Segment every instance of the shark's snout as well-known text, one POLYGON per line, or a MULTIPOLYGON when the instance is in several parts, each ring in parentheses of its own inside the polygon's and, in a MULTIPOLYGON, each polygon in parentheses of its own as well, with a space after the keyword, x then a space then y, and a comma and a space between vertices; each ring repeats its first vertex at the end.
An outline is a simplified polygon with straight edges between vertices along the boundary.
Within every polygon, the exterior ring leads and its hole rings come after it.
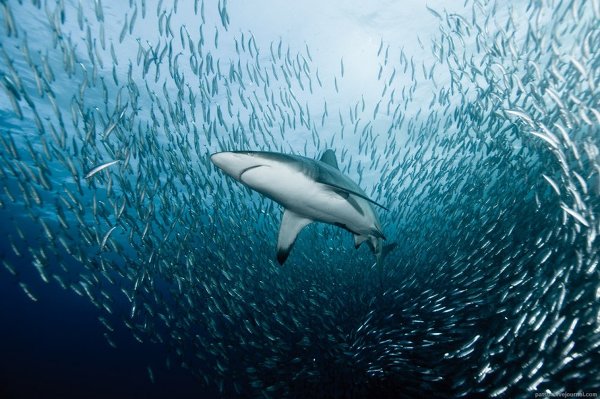
POLYGON ((232 157, 230 152, 219 152, 221 153, 216 153, 211 155, 210 159, 214 165, 221 169, 224 169, 228 162, 228 159, 232 157))
POLYGON ((220 152, 211 155, 211 159, 212 163, 228 175, 238 180, 243 171, 254 166, 257 162, 256 158, 246 153, 230 152, 220 152))

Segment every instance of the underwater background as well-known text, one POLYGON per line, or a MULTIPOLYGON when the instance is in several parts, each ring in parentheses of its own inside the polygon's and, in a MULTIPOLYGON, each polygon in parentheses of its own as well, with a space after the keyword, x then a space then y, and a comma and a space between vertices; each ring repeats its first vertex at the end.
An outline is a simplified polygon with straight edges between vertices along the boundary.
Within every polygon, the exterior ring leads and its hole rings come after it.
POLYGON ((217 398, 522 397, 578 392, 592 398, 600 389, 600 0, 450 1, 206 1, 0 0, 0 390, 0 398, 71 397, 217 398), (377 209, 388 242, 398 243, 379 272, 367 247, 354 248, 351 235, 338 227, 315 223, 303 229, 284 267, 276 264, 276 240, 282 211, 280 206, 223 175, 210 161, 211 153, 227 150, 273 151, 319 158, 328 148, 335 151, 340 169, 389 210, 377 209))

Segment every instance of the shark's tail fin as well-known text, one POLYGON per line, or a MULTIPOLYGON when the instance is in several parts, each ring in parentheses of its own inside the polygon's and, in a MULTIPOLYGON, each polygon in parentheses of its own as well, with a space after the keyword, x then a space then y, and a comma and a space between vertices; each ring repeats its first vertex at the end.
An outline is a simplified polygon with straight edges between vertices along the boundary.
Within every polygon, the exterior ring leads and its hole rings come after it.
POLYGON ((376 261, 377 268, 379 276, 380 282, 381 293, 383 293, 384 270, 383 263, 387 255, 397 247, 397 243, 393 242, 383 246, 380 253, 378 255, 376 261))
POLYGON ((394 242, 391 243, 383 246, 381 256, 381 261, 383 261, 388 254, 396 248, 398 244, 394 242))

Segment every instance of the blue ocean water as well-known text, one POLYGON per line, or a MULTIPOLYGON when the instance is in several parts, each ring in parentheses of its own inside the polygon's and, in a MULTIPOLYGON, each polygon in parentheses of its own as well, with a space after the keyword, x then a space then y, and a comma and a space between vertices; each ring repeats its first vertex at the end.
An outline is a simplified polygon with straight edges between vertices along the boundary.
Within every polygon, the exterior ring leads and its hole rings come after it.
POLYGON ((118 331, 115 339, 123 351, 112 350, 108 348, 97 318, 97 311, 88 302, 60 290, 44 288, 38 290, 40 303, 34 303, 24 296, 17 284, 8 279, 2 279, 2 303, 1 312, 3 327, 1 332, 3 360, 1 366, 2 377, 0 395, 7 398, 62 397, 144 397, 151 398, 212 396, 211 390, 201 390, 192 376, 180 370, 168 370, 162 366, 165 355, 164 350, 150 344, 143 345, 134 340, 126 331, 118 331), (150 364, 154 365, 159 376, 156 383, 150 385, 146 368, 150 364))
MULTIPOLYGON (((2 358, 0 365, 0 396, 4 398, 67 397, 145 397, 149 398, 214 396, 215 392, 202 389, 194 378, 188 373, 176 368, 170 370, 165 367, 164 360, 167 355, 164 347, 149 343, 142 344, 135 340, 123 325, 116 325, 114 339, 120 350, 112 349, 106 342, 103 327, 98 320, 99 312, 88 300, 58 287, 44 283, 33 269, 23 267, 17 278, 5 273, 0 281, 0 318, 3 322, 0 330, 2 358), (27 281, 36 294, 37 302, 30 301, 19 286, 17 281, 27 281), (158 376, 155 384, 150 384, 147 369, 148 365, 154 366, 158 376)), ((4 253, 10 251, 5 242, 2 248, 4 253)), ((18 260, 9 258, 13 263, 19 265, 18 260)), ((9 234, 4 228, 3 235, 9 234)))
POLYGON ((292 398, 447 397, 525 397, 579 393, 592 398, 600 389, 600 257, 598 233, 600 229, 600 1, 432 2, 273 2, 207 2, 33 0, 0 3, 0 247, 0 397, 288 397, 292 398), (283 265, 278 236, 285 206, 298 212, 326 203, 352 210, 352 217, 324 224, 318 219, 301 229, 283 265), (257 151, 237 175, 210 157, 217 151, 257 151), (252 189, 251 176, 284 196, 302 183, 315 194, 275 202, 252 189), (292 154, 337 164, 350 183, 322 165, 279 155, 292 154), (374 225, 370 230, 357 230, 364 218, 374 225), (396 245, 386 257, 379 248, 392 243, 396 245))

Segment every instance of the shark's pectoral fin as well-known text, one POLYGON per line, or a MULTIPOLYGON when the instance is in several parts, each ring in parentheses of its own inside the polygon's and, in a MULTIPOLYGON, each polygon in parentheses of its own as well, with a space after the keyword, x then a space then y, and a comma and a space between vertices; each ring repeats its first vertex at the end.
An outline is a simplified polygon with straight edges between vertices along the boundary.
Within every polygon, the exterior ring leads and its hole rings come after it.
POLYGON ((364 215, 364 211, 360 205, 356 200, 355 198, 351 196, 349 192, 347 191, 331 187, 332 191, 347 201, 359 214, 364 215))
POLYGON ((355 234, 354 237, 355 248, 359 248, 361 244, 365 242, 368 238, 368 236, 355 234))
POLYGON ((283 215, 278 237, 277 252, 277 259, 280 264, 283 264, 286 260, 293 246, 297 236, 302 229, 304 227, 312 222, 313 220, 303 217, 285 208, 283 215))
POLYGON ((367 201, 384 209, 389 211, 388 208, 376 202, 365 195, 353 190, 346 187, 343 187, 332 182, 327 181, 323 180, 318 180, 318 182, 322 184, 330 187, 337 193, 347 198, 351 194, 366 200, 367 201))

